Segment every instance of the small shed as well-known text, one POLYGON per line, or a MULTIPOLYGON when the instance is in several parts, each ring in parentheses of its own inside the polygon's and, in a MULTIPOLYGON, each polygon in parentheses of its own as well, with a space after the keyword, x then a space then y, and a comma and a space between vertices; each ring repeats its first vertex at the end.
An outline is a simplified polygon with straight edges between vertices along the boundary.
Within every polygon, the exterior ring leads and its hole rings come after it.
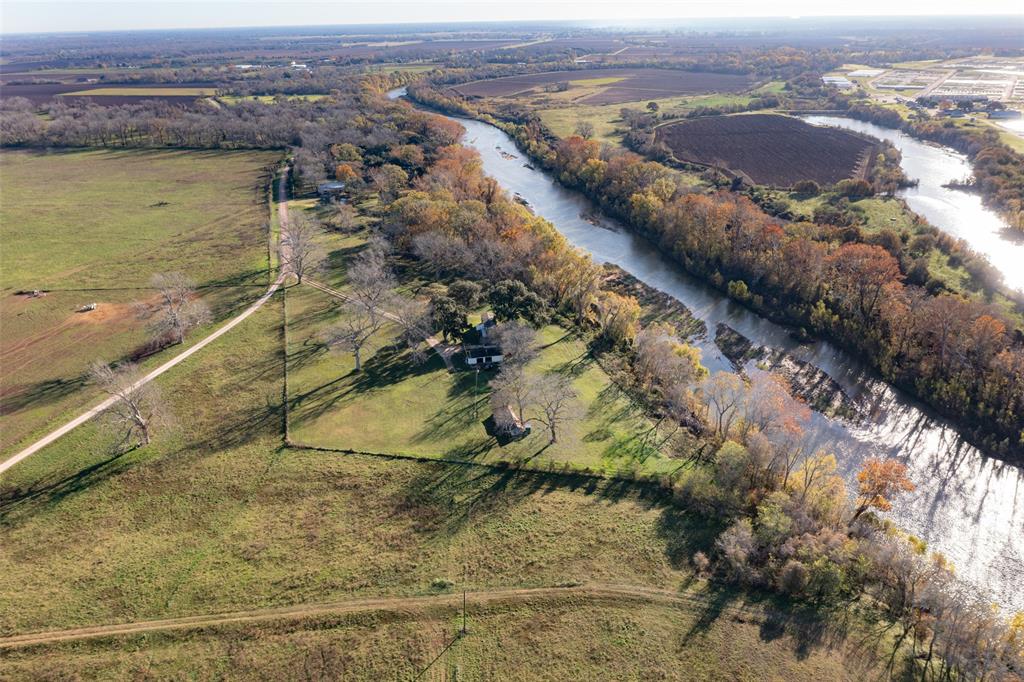
POLYGON ((531 428, 529 424, 523 424, 515 414, 511 406, 507 404, 495 409, 493 413, 494 428, 497 433, 504 436, 512 438, 520 438, 530 434, 531 428))
POLYGON ((338 181, 329 181, 318 184, 317 189, 317 193, 322 201, 327 201, 331 199, 339 198, 346 186, 344 182, 338 181))

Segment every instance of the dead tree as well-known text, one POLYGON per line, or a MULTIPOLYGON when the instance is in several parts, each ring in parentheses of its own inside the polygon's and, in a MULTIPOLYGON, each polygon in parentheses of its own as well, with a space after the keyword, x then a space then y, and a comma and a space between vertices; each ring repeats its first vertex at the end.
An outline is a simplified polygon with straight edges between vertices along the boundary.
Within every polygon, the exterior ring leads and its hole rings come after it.
POLYGON ((534 418, 548 427, 550 438, 549 443, 553 444, 557 442, 558 429, 566 418, 569 405, 576 395, 569 378, 563 375, 555 374, 547 374, 536 380, 533 387, 534 402, 544 417, 534 418))
POLYGON ((291 216, 286 225, 282 225, 280 255, 282 266, 286 271, 294 274, 300 285, 306 276, 313 273, 322 265, 324 258, 322 250, 316 239, 318 228, 313 222, 301 216, 291 216))
POLYGON ((351 301, 345 304, 345 318, 328 333, 327 345, 331 347, 340 347, 352 353, 354 358, 356 373, 362 370, 362 351, 374 336, 379 332, 385 321, 384 317, 376 312, 368 310, 357 302, 351 301))
POLYGON ((139 445, 148 445, 151 441, 153 429, 166 420, 166 408, 157 389, 151 382, 141 383, 142 374, 134 364, 121 365, 117 369, 97 360, 91 367, 90 372, 93 382, 114 400, 113 404, 105 410, 104 415, 111 428, 122 435, 119 445, 123 446, 136 434, 140 439, 139 445))
POLYGON ((150 319, 149 330, 152 337, 158 341, 170 338, 173 343, 182 343, 188 332, 197 327, 210 321, 211 317, 208 306, 197 295, 193 282, 181 273, 161 273, 153 276, 152 285, 158 292, 158 301, 155 307, 143 305, 138 306, 140 318, 150 319))

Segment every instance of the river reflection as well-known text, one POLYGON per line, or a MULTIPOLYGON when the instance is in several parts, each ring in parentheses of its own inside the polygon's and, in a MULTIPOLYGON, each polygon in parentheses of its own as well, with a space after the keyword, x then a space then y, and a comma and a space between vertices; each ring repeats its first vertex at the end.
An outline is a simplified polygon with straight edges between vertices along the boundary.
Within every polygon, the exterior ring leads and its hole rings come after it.
POLYGON ((798 344, 786 330, 732 302, 714 290, 689 277, 647 242, 608 217, 579 193, 565 189, 541 171, 530 168, 511 138, 495 127, 477 121, 458 119, 467 130, 463 142, 480 152, 486 172, 527 201, 534 212, 550 221, 572 243, 590 253, 596 261, 614 263, 649 285, 678 299, 709 326, 709 338, 695 340, 702 350, 704 364, 714 371, 731 367, 712 340, 716 323, 725 322, 758 344, 783 350, 824 370, 863 406, 866 416, 854 424, 815 413, 809 431, 815 444, 835 452, 846 481, 851 482, 865 457, 888 456, 905 462, 918 489, 902 499, 891 516, 901 527, 927 541, 931 547, 946 554, 957 567, 958 574, 977 585, 1007 609, 1024 610, 1024 478, 1019 468, 989 458, 965 442, 946 421, 932 416, 913 399, 881 382, 864 365, 829 343, 798 344), (590 223, 598 215, 599 225, 590 223))
POLYGON ((1005 223, 995 212, 986 208, 978 194, 942 187, 952 180, 964 180, 973 174, 966 156, 946 147, 925 143, 900 131, 845 117, 813 115, 804 117, 810 124, 840 127, 889 141, 902 153, 901 165, 909 178, 918 180, 919 184, 915 187, 900 190, 897 195, 905 199, 910 208, 940 229, 964 240, 976 251, 986 256, 1001 273, 1007 286, 1024 291, 1024 240, 1014 238, 1009 233, 1005 223))

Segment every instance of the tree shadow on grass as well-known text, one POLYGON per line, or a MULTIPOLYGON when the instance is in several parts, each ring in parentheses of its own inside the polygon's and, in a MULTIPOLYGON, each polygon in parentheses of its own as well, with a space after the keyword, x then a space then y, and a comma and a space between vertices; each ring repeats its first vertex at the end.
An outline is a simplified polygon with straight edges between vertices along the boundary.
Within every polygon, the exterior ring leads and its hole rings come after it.
MULTIPOLYGON (((351 371, 311 389, 289 395, 290 416, 293 426, 315 420, 369 392, 381 390, 413 378, 444 370, 443 361, 434 354, 424 363, 415 363, 406 349, 395 346, 387 346, 379 350, 364 362, 362 372, 351 371)), ((386 418, 387 414, 379 417, 386 418)))
POLYGON ((76 377, 69 379, 64 378, 50 379, 23 386, 16 391, 3 397, 0 401, 0 415, 5 416, 60 400, 82 389, 88 383, 88 375, 84 373, 76 377))
POLYGON ((131 466, 131 458, 124 457, 136 448, 114 452, 101 460, 65 476, 48 475, 23 488, 19 486, 0 486, 0 520, 6 525, 15 514, 25 514, 42 507, 56 505, 64 499, 87 489, 124 471, 131 466))
POLYGON ((606 480, 582 474, 558 470, 556 464, 548 471, 524 470, 511 467, 487 469, 470 465, 439 463, 435 465, 424 465, 422 471, 411 480, 402 493, 403 507, 434 519, 434 525, 440 530, 451 532, 486 515, 517 504, 530 496, 545 495, 558 491, 567 491, 585 495, 599 501, 616 503, 627 501, 645 508, 666 507, 669 501, 664 491, 649 484, 623 480, 606 480))

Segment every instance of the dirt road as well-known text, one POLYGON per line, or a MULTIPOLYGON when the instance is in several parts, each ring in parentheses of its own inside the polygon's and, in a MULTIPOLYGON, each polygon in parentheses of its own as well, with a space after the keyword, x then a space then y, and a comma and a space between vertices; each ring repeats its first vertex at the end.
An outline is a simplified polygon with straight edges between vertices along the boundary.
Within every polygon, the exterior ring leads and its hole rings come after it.
MULTIPOLYGON (((282 268, 277 278, 260 298, 245 310, 205 338, 144 376, 137 384, 142 385, 151 381, 218 339, 250 316, 266 303, 282 284, 288 273, 282 268)), ((79 416, 54 430, 8 459, 0 463, 1 474, 38 451, 99 414, 114 404, 116 398, 108 398, 79 416)), ((287 203, 282 201, 278 204, 279 218, 282 226, 288 223, 287 203)), ((278 181, 279 197, 283 199, 287 197, 286 174, 282 174, 278 181)))
MULTIPOLYGON (((0 650, 77 640, 128 635, 158 631, 207 629, 218 626, 276 621, 293 621, 311 617, 380 612, 403 613, 415 616, 440 611, 461 609, 463 597, 460 593, 416 597, 376 598, 317 603, 136 622, 32 633, 0 638, 0 650)), ((628 585, 596 585, 491 590, 466 593, 467 607, 478 609, 489 606, 533 602, 554 602, 566 600, 617 603, 651 603, 688 607, 708 605, 709 600, 702 596, 628 585)), ((741 613, 755 619, 758 614, 740 606, 716 607, 723 612, 741 613)))

